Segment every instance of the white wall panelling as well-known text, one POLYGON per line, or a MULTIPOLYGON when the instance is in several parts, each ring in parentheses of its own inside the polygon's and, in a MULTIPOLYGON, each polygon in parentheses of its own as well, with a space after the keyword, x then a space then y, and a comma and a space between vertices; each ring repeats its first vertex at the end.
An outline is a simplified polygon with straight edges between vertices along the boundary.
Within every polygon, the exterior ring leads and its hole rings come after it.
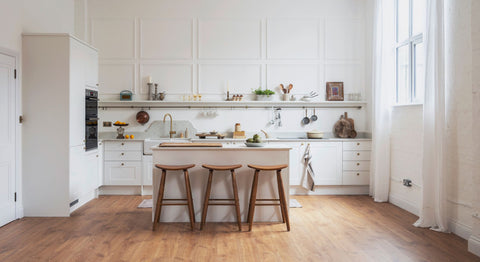
MULTIPOLYGON (((158 83, 159 92, 166 91, 167 94, 188 94, 193 92, 193 64, 175 64, 171 63, 167 64, 151 63, 153 64, 140 64, 140 76, 152 76, 152 80, 156 83, 158 83)), ((147 83, 148 79, 146 77, 142 77, 141 81, 140 90, 141 94, 148 94, 148 88, 147 83)))
POLYGON ((227 91, 226 86, 227 80, 231 94, 242 93, 242 94, 251 93, 251 90, 257 88, 262 85, 262 67, 258 64, 199 64, 199 93, 204 94, 223 94, 227 91))
POLYGON ((129 63, 109 63, 102 62, 99 67, 99 74, 100 94, 105 95, 117 95, 123 90, 130 90, 134 93, 136 93, 137 89, 135 84, 136 82, 135 64, 129 63))
POLYGON ((193 59, 193 21, 190 19, 140 19, 140 55, 141 59, 193 59))
POLYGON ((267 67, 267 87, 279 93, 281 93, 277 87, 281 84, 287 85, 290 83, 292 83, 294 87, 291 91, 297 94, 304 94, 308 93, 313 90, 320 91, 319 82, 319 68, 317 64, 268 64, 267 67))
POLYGON ((92 20, 91 39, 92 44, 99 50, 99 55, 100 59, 131 59, 135 58, 135 54, 136 44, 135 46, 136 24, 135 19, 123 18, 104 18, 100 19, 96 19, 92 20))
POLYGON ((199 19, 198 24, 198 59, 261 59, 262 38, 261 19, 199 19))
POLYGON ((267 20, 267 58, 272 59, 317 59, 323 48, 318 45, 323 42, 323 30, 323 20, 320 24, 317 19, 297 19, 283 18, 281 19, 271 19, 267 20))
POLYGON ((331 60, 358 60, 363 59, 364 53, 365 52, 364 43, 365 30, 362 19, 333 19, 331 18, 326 20, 325 38, 326 42, 326 59, 331 60))

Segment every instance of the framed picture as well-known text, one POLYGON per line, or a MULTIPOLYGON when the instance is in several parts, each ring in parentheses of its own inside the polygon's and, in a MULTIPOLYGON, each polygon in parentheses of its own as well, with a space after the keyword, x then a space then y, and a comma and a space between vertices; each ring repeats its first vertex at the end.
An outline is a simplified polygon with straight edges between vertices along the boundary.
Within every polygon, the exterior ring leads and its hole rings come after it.
POLYGON ((343 82, 327 82, 326 85, 326 100, 329 101, 344 101, 344 93, 343 82))

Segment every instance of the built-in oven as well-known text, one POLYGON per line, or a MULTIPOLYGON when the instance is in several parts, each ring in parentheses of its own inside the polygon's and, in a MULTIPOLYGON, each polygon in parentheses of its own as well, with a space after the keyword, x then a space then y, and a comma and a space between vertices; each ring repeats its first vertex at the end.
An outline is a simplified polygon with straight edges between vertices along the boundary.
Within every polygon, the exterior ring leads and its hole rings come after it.
POLYGON ((98 119, 99 121, 98 114, 98 91, 86 89, 85 96, 85 150, 87 151, 98 148, 98 119))

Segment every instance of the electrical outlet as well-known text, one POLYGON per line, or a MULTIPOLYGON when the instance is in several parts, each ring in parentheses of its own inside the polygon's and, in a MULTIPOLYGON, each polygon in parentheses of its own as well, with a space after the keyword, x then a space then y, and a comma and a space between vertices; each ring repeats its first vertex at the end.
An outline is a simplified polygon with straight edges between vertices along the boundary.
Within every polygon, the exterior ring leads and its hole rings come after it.
POLYGON ((412 185, 412 181, 409 179, 403 179, 403 185, 407 187, 411 187, 412 185))

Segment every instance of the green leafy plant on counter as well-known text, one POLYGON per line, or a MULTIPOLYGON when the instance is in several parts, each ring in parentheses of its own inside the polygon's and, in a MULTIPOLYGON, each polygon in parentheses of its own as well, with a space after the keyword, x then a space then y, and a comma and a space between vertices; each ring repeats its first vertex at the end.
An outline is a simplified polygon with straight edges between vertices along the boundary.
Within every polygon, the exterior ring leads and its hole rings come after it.
POLYGON ((253 93, 257 95, 272 95, 276 93, 274 91, 267 88, 268 89, 262 90, 260 86, 258 89, 253 90, 253 93))

